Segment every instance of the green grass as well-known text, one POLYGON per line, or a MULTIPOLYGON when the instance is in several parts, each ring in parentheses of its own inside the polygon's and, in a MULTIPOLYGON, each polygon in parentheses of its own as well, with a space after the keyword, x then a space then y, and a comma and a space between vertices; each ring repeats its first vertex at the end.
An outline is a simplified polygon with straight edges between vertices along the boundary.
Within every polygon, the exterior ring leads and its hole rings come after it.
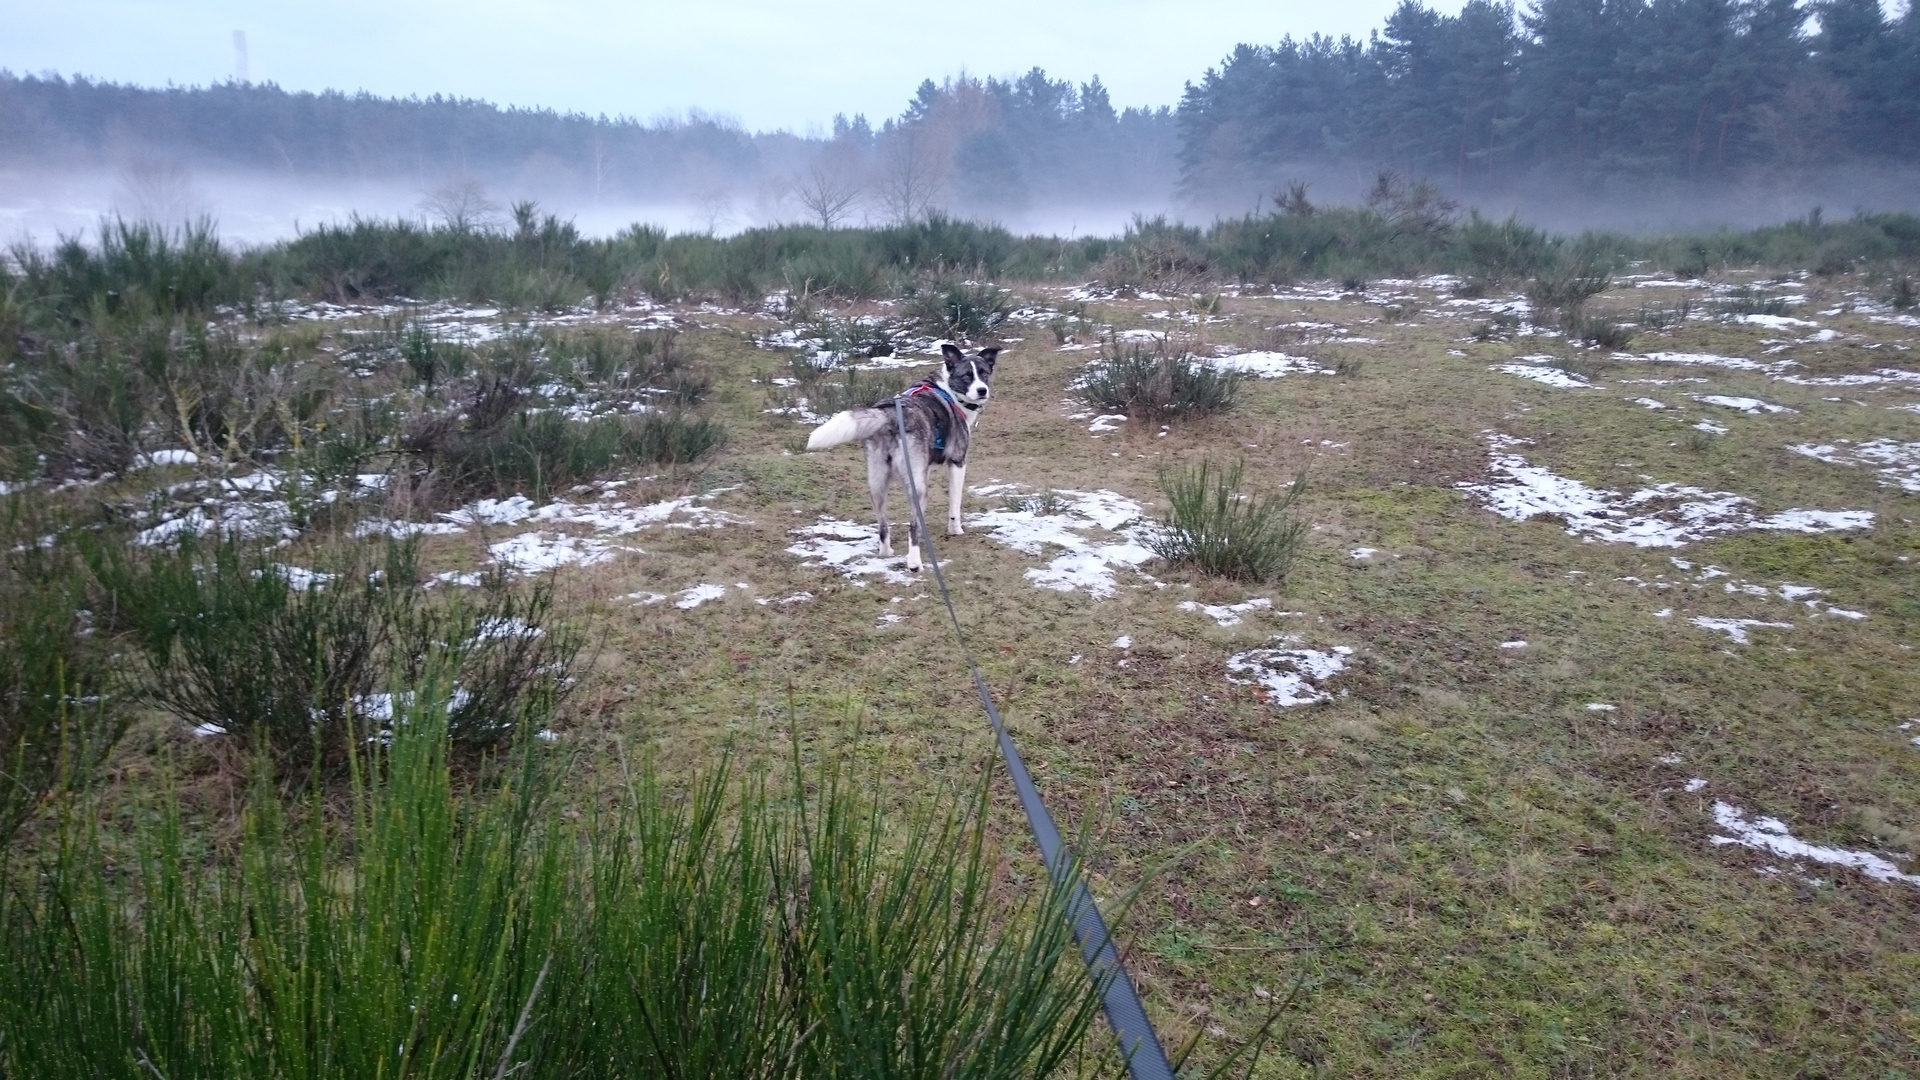
POLYGON ((428 675, 382 747, 359 753, 339 821, 320 798, 286 809, 265 785, 248 799, 238 850, 206 859, 174 793, 126 837, 108 834, 85 803, 69 803, 44 862, 9 861, 0 917, 9 962, 0 974, 0 1061, 9 1075, 45 1077, 435 1077, 612 1075, 1005 1077, 1047 1075, 1080 1053, 1098 1004, 1063 918, 1072 880, 1002 892, 984 829, 987 786, 927 802, 895 822, 839 766, 731 769, 723 762, 685 787, 668 788, 642 767, 617 803, 576 822, 554 813, 549 754, 525 743, 497 787, 462 794, 449 767, 446 682, 428 675))

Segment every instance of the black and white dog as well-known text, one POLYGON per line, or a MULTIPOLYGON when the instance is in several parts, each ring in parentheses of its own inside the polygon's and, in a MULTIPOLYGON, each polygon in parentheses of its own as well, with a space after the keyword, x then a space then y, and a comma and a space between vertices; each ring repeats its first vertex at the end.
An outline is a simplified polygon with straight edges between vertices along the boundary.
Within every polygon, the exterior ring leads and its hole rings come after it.
POLYGON ((856 441, 864 441, 871 499, 879 530, 878 554, 893 555, 887 511, 888 491, 894 476, 911 477, 910 496, 918 495, 918 504, 909 520, 907 569, 920 570, 922 541, 912 521, 924 519, 930 466, 948 464, 948 535, 962 533, 961 508, 971 431, 989 396, 989 383, 999 348, 984 348, 969 357, 951 343, 941 345, 945 365, 897 398, 836 414, 813 432, 806 447, 810 452, 856 441), (899 402, 906 438, 903 444, 896 427, 895 401, 899 402))

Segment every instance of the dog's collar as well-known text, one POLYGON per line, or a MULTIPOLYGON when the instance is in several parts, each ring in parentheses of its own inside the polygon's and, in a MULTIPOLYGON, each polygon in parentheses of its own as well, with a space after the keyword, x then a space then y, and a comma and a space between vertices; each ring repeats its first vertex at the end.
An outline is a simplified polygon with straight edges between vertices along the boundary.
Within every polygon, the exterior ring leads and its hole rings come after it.
POLYGON ((960 400, 956 399, 960 407, 971 413, 976 412, 983 406, 984 402, 976 402, 969 400, 960 400))

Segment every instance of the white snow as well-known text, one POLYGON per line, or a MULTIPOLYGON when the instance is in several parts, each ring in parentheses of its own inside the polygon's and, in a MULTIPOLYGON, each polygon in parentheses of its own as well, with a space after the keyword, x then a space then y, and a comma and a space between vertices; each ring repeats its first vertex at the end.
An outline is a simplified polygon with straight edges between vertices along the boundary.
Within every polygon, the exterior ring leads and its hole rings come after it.
POLYGON ((1329 700, 1332 695, 1320 685, 1342 671, 1354 650, 1347 646, 1334 646, 1329 652, 1300 646, 1298 638, 1283 635, 1273 639, 1288 647, 1255 649, 1236 654, 1226 661, 1229 681, 1244 685, 1258 685, 1265 688, 1267 703, 1287 707, 1329 700))
POLYGON ((1309 358, 1270 351, 1256 351, 1208 358, 1195 357, 1218 369, 1234 371, 1256 378, 1277 378, 1292 374, 1334 374, 1331 370, 1323 367, 1309 358))
POLYGON ((1838 444, 1798 444, 1787 447, 1790 451, 1833 464, 1874 467, 1883 486, 1896 486, 1909 493, 1920 493, 1920 442, 1901 443, 1890 439, 1882 438, 1862 443, 1850 443, 1846 440, 1839 440, 1838 444))
POLYGON ((1151 527, 1140 522, 1143 510, 1139 503, 1106 489, 1088 492, 1060 490, 1053 493, 1062 503, 1055 513, 1044 514, 1035 509, 1007 509, 979 512, 967 518, 967 528, 985 532, 988 539, 1033 557, 1059 551, 1046 566, 1025 570, 1025 577, 1037 587, 1065 592, 1085 589, 1094 598, 1110 597, 1117 587, 1116 570, 1123 567, 1136 568, 1155 557, 1146 542, 1151 527), (1097 531, 1113 534, 1112 539, 1086 535, 1097 531))
POLYGON ((1723 425, 1710 421, 1702 421, 1691 426, 1694 428, 1712 434, 1725 434, 1730 430, 1723 425))
POLYGON ((1133 643, 1130 635, 1123 634, 1115 639, 1111 644, 1110 648, 1121 650, 1131 649, 1133 643))
POLYGON ((1720 618, 1701 616, 1695 616, 1689 622, 1702 629, 1726 634, 1734 644, 1750 644, 1748 629, 1756 627, 1782 628, 1791 629, 1794 624, 1750 619, 1720 618))
POLYGON ((1528 648, 1529 642, 1525 640, 1514 640, 1500 643, 1498 647, 1502 649, 1507 649, 1511 650, 1528 648))
POLYGON ((1118 430, 1118 425, 1125 422, 1128 418, 1125 414, 1105 414, 1094 417, 1087 430, 1091 433, 1100 433, 1118 430))
POLYGON ((1797 410, 1749 397, 1718 395, 1694 395, 1695 400, 1736 410, 1750 414, 1763 412, 1772 413, 1793 413, 1797 410))
POLYGON ((1617 706, 1609 703, 1592 702, 1585 705, 1585 710, 1593 712, 1612 712, 1617 711, 1617 706))
POLYGON ((1647 397, 1628 399, 1644 408, 1657 410, 1666 408, 1665 404, 1657 400, 1647 397))
POLYGON ((1363 546, 1359 546, 1350 550, 1348 554, 1351 559, 1360 560, 1367 560, 1379 552, 1379 549, 1363 546))
MULTIPOLYGON (((863 525, 841 519, 822 517, 813 525, 792 530, 789 535, 801 538, 784 550, 802 559, 806 566, 830 569, 860 584, 866 584, 861 579, 872 576, 891 584, 909 584, 916 580, 914 575, 898 567, 905 565, 897 558, 882 558, 876 554, 877 530, 875 525, 863 525)), ((905 538, 902 534, 895 542, 903 542, 905 538)))
POLYGON ((1587 539, 1649 547, 1676 547, 1705 537, 1745 530, 1820 532, 1872 528, 1875 515, 1870 511, 1823 511, 1794 509, 1763 517, 1756 515, 1752 501, 1728 492, 1710 492, 1693 487, 1666 483, 1627 494, 1591 487, 1530 463, 1508 449, 1521 441, 1490 432, 1492 483, 1456 485, 1495 513, 1516 521, 1555 514, 1565 522, 1567 534, 1587 539))
POLYGON ((1806 320, 1776 315, 1758 314, 1749 314, 1735 317, 1735 322, 1778 330, 1784 330, 1797 327, 1819 328, 1821 324, 1806 320))
POLYGON ((1593 388, 1592 384, 1580 376, 1557 368, 1516 363, 1492 365, 1490 369, 1517 376, 1558 388, 1576 389, 1593 388))
POLYGON ((639 549, 614 545, 597 538, 583 538, 560 534, 535 531, 488 545, 494 560, 519 573, 539 573, 567 565, 587 566, 609 561, 621 552, 638 552, 639 549))
POLYGON ((1622 358, 1628 360, 1682 365, 1719 367, 1737 370, 1765 371, 1768 366, 1748 359, 1701 353, 1655 352, 1641 355, 1622 354, 1622 358))
POLYGON ((136 455, 133 464, 134 468, 175 465, 192 465, 200 463, 200 457, 194 452, 183 449, 160 449, 147 454, 136 455))
POLYGON ((1787 826, 1777 818, 1762 817, 1749 821, 1744 810, 1727 803, 1715 801, 1714 816, 1717 825, 1731 835, 1710 837, 1711 844, 1718 845, 1736 844, 1790 858, 1796 858, 1857 869, 1866 876, 1884 882, 1901 881, 1920 886, 1920 875, 1904 873, 1892 862, 1875 854, 1811 844, 1792 836, 1787 826))
POLYGON ((701 583, 681 591, 675 601, 675 607, 684 610, 691 610, 709 601, 725 597, 727 590, 723 585, 701 583))
POLYGON ((1193 601, 1184 601, 1178 605, 1178 609, 1185 612, 1195 612, 1202 613, 1213 619, 1219 626, 1226 627, 1237 625, 1242 622, 1242 615, 1257 610, 1267 610, 1272 608, 1271 598, 1254 598, 1242 603, 1227 605, 1203 605, 1193 601))

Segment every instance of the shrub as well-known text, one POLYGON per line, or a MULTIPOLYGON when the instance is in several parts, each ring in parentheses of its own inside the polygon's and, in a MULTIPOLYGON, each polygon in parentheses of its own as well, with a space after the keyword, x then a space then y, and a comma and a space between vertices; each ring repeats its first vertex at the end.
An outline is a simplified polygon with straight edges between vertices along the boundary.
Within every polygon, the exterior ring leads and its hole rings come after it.
POLYGON ((1566 259, 1555 269, 1538 274, 1530 282, 1526 292, 1527 299, 1535 310, 1537 325, 1546 321, 1539 316, 1557 312, 1566 318, 1576 317, 1589 299, 1605 291, 1611 283, 1611 273, 1596 261, 1588 259, 1566 259))
POLYGON ((1190 566, 1205 573, 1253 583, 1284 579, 1309 526, 1289 512, 1305 489, 1305 474, 1298 475, 1286 490, 1256 498, 1240 492, 1245 463, 1216 468, 1209 457, 1195 467, 1175 471, 1162 468, 1158 479, 1170 511, 1150 544, 1156 554, 1174 566, 1190 566))
POLYGON ((261 785, 250 797, 238 856, 209 858, 183 824, 177 794, 133 827, 134 858, 112 848, 87 807, 70 815, 67 843, 0 890, 0 1073, 48 1079, 155 1074, 176 1080, 255 1076, 515 1077, 521 1080, 584 1076, 877 1076, 974 1080, 1055 1075, 1073 1061, 1111 1069, 1116 1062, 1085 1044, 1101 1003, 1070 935, 1078 864, 1010 901, 996 881, 998 846, 988 844, 987 768, 972 797, 922 802, 901 822, 830 762, 812 772, 794 764, 777 791, 764 767, 733 781, 725 765, 684 792, 667 790, 643 768, 615 807, 577 824, 544 811, 552 776, 535 744, 523 744, 506 784, 461 799, 447 761, 446 682, 428 678, 410 698, 388 744, 357 751, 343 827, 329 830, 318 794, 298 820, 261 785))
POLYGON ((1791 307, 1783 297, 1767 294, 1751 287, 1742 286, 1725 294, 1708 298, 1703 305, 1707 313, 1718 316, 1771 315, 1777 316, 1789 314, 1791 307))
POLYGON ((369 566, 368 551, 352 551, 330 575, 290 570, 230 537, 213 542, 210 551, 188 533, 180 546, 140 556, 104 541, 88 552, 98 591, 94 602, 107 628, 126 635, 146 661, 142 697, 207 736, 232 735, 246 740, 288 777, 341 768, 355 735, 393 721, 395 697, 376 693, 383 680, 416 675, 436 661, 455 674, 460 689, 448 723, 455 741, 471 749, 493 746, 556 700, 579 646, 563 629, 545 627, 551 603, 545 584, 521 598, 496 580, 473 600, 458 592, 430 605, 418 584, 411 544, 387 542, 378 567, 369 566))
POLYGON ((1164 421, 1202 417, 1230 409, 1237 399, 1243 380, 1238 372, 1222 369, 1190 355, 1172 355, 1163 342, 1150 347, 1139 344, 1120 345, 1110 342, 1103 346, 1101 359, 1092 364, 1076 388, 1095 406, 1140 420, 1164 421))
POLYGON ((1616 351, 1624 350, 1634 337, 1634 328, 1600 316, 1577 314, 1569 317, 1563 325, 1569 339, 1583 342, 1616 351))
POLYGON ((0 507, 0 663, 0 847, 4 847, 23 822, 52 797, 87 786, 127 727, 127 713, 113 692, 105 656, 89 642, 91 616, 85 610, 85 571, 67 539, 44 542, 51 524, 27 505, 26 496, 14 495, 0 507))
POLYGON ((956 283, 943 285, 911 287, 903 298, 901 313, 908 326, 923 333, 959 340, 968 340, 984 335, 1001 324, 1013 309, 1010 293, 994 286, 956 283))
POLYGON ((1888 303, 1897 310, 1906 311, 1916 306, 1916 294, 1911 275, 1901 274, 1896 277, 1889 291, 1888 303))

